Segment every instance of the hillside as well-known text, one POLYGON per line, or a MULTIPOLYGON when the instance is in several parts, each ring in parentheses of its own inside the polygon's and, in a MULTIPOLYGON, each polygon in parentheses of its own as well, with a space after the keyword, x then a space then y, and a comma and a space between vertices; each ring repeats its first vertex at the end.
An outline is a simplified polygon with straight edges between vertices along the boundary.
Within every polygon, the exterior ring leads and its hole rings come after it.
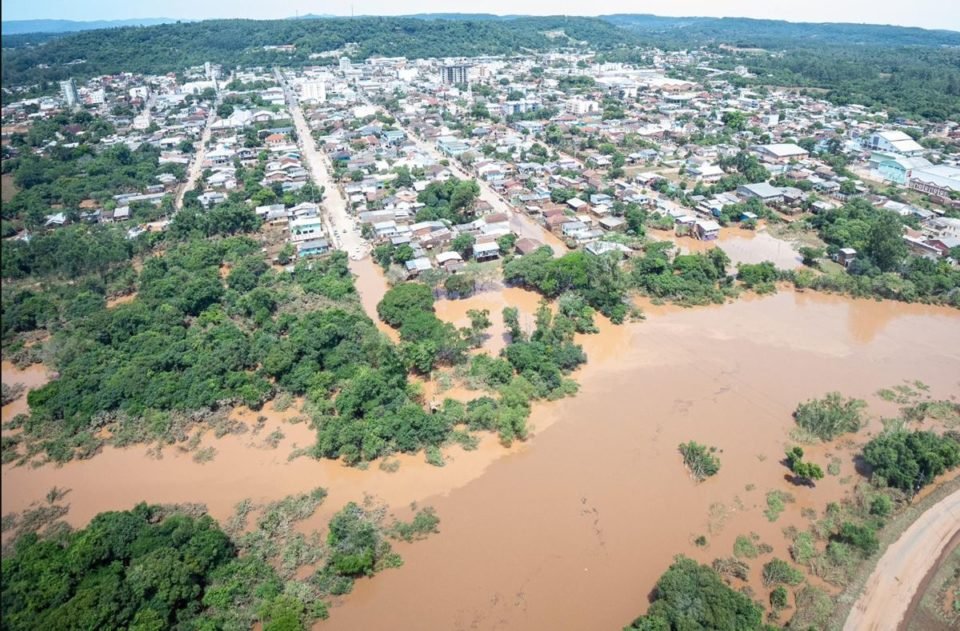
POLYGON ((36 19, 3 21, 0 30, 4 36, 9 35, 43 33, 63 33, 131 26, 146 26, 178 22, 176 18, 140 18, 138 19, 106 20, 80 21, 53 19, 36 19))
POLYGON ((834 47, 857 45, 890 47, 903 46, 960 46, 960 32, 944 30, 929 30, 920 28, 882 25, 839 23, 797 23, 784 21, 743 18, 673 17, 627 14, 600 15, 603 20, 653 39, 660 45, 686 46, 725 43, 747 48, 753 47, 779 49, 834 47))
POLYGON ((165 72, 209 61, 232 64, 306 63, 310 54, 337 49, 351 41, 360 46, 358 59, 378 55, 417 58, 463 55, 510 54, 525 50, 543 50, 556 48, 559 41, 545 36, 543 32, 563 30, 571 39, 564 42, 585 41, 593 49, 608 50, 621 45, 636 43, 634 35, 607 22, 594 18, 525 17, 508 20, 427 20, 408 18, 363 17, 351 19, 339 18, 261 21, 247 20, 217 20, 114 29, 106 39, 101 31, 86 31, 54 39, 37 46, 9 49, 4 37, 3 66, 3 86, 124 71, 152 73, 165 72), (293 54, 264 51, 263 46, 294 44, 297 51, 293 54), (82 59, 86 63, 69 66, 63 64, 82 59), (38 68, 38 64, 48 64, 50 68, 38 68))

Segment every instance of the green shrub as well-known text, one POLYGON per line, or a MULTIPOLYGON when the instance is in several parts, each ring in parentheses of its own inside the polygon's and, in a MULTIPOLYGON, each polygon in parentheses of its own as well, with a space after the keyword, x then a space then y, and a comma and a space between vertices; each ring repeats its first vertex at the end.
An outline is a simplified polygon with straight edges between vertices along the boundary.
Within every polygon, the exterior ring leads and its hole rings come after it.
POLYGON ((765 510, 765 514, 769 521, 776 521, 785 509, 785 504, 794 502, 794 498, 792 494, 773 489, 766 494, 767 509, 765 510))
POLYGON ((734 555, 739 558, 747 558, 752 559, 758 557, 758 551, 751 538, 744 535, 738 535, 733 546, 734 555))
POLYGON ((762 572, 762 579, 765 586, 780 584, 796 585, 803 581, 803 573, 785 561, 775 558, 763 565, 762 572))
POLYGON ((653 601, 645 615, 636 619, 627 629, 638 631, 681 629, 724 629, 749 631, 761 629, 763 609, 747 596, 728 587, 716 571, 705 565, 701 565, 690 559, 680 556, 660 578, 655 588, 653 601))
POLYGON ((885 518, 891 514, 893 509, 893 502, 889 496, 884 494, 877 494, 871 501, 869 510, 870 514, 881 518, 885 518))
POLYGON ((778 586, 771 591, 769 599, 771 605, 775 611, 778 611, 787 608, 789 604, 788 591, 782 586, 778 586))
POLYGON ((683 443, 679 446, 679 450, 683 456, 684 462, 692 474, 698 481, 702 481, 714 475, 719 471, 720 465, 719 459, 713 454, 717 451, 715 447, 708 447, 691 441, 688 443, 683 443))
POLYGON ((874 554, 879 548, 879 543, 874 529, 866 525, 860 525, 849 522, 844 522, 839 532, 836 536, 836 540, 850 545, 857 549, 864 557, 874 554))
POLYGON ((801 532, 796 534, 790 547, 791 558, 797 563, 807 566, 814 560, 817 555, 817 551, 815 541, 813 535, 808 532, 801 532))
POLYGON ((828 620, 834 609, 834 603, 829 594, 818 588, 806 584, 796 595, 796 610, 790 621, 790 628, 799 630, 826 629, 828 620))
POLYGON ((839 392, 831 392, 822 399, 809 401, 799 405, 794 413, 795 420, 800 427, 816 436, 822 440, 831 440, 844 433, 857 431, 862 426, 862 414, 866 404, 862 400, 852 399, 845 399, 839 392))
POLYGON ((396 519, 393 523, 386 531, 389 536, 393 538, 409 542, 424 538, 430 534, 438 532, 438 525, 440 521, 433 508, 427 507, 418 511, 411 522, 403 522, 396 519))

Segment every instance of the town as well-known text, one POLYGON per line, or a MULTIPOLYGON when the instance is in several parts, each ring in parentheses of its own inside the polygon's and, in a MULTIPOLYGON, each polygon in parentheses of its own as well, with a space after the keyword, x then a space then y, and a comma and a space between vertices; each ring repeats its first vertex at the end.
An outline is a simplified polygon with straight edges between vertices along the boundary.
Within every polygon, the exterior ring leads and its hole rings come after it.
MULTIPOLYGON (((937 149, 960 138, 960 123, 928 124, 892 119, 858 105, 838 106, 805 94, 733 88, 729 79, 747 72, 744 67, 718 71, 713 54, 646 51, 650 66, 594 62, 589 54, 441 59, 372 58, 353 64, 349 46, 332 53, 337 64, 297 69, 250 68, 227 72, 213 63, 164 76, 105 75, 80 86, 73 80, 62 81, 60 97, 25 99, 4 105, 5 155, 50 154, 77 144, 69 133, 88 134, 83 123, 73 123, 39 146, 9 144, 9 137, 55 117, 83 115, 108 124, 113 132, 100 138, 99 147, 156 148, 158 173, 142 186, 82 200, 19 230, 7 223, 5 236, 29 240, 33 228, 52 228, 72 222, 127 223, 130 237, 162 228, 183 205, 208 209, 230 199, 250 204, 268 227, 284 229, 286 239, 271 242, 273 260, 284 263, 341 249, 354 258, 370 255, 409 279, 433 270, 444 277, 463 272, 468 262, 480 263, 550 245, 557 254, 579 247, 594 255, 617 250, 628 257, 647 235, 691 248, 691 240, 714 241, 727 232, 762 229, 796 244, 792 223, 859 198, 905 217, 904 243, 918 256, 955 262, 960 244, 960 220, 943 215, 960 207, 960 164, 955 155, 937 149), (678 79, 695 71, 704 79, 678 79)), ((823 255, 847 267, 858 257, 854 248, 829 247, 823 255)), ((800 265, 795 251, 778 261, 789 268, 800 265)))

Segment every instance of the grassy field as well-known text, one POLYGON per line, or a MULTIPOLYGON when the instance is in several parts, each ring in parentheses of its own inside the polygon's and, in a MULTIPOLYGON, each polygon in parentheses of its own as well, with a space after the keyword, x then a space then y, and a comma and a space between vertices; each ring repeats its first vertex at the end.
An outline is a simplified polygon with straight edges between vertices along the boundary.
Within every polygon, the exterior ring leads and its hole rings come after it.
POLYGON ((4 174, 0 179, 0 198, 3 202, 7 202, 11 200, 17 192, 17 189, 14 183, 12 174, 4 174))
POLYGON ((906 631, 936 631, 960 628, 960 545, 949 554, 926 586, 917 608, 906 622, 906 631))

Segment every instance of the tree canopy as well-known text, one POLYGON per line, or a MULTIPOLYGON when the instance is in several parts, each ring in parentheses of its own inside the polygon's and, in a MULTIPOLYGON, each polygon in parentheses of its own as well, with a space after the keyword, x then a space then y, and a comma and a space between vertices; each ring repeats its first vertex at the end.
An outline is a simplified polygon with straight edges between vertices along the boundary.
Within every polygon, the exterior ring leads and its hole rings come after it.
POLYGON ((646 614, 636 619, 627 629, 633 631, 746 631, 762 629, 763 608, 745 595, 734 590, 725 584, 719 574, 708 566, 699 564, 693 560, 680 555, 656 583, 652 602, 646 614))
POLYGON ((209 516, 193 517, 177 514, 165 516, 160 507, 142 504, 130 511, 101 513, 85 528, 53 539, 42 539, 32 533, 19 538, 11 555, 3 559, 2 583, 3 627, 11 630, 44 628, 61 629, 118 628, 161 629, 223 628, 215 622, 222 616, 235 617, 231 609, 247 609, 251 620, 257 610, 265 610, 267 628, 276 616, 282 594, 283 583, 268 564, 253 565, 238 556, 236 547, 209 516), (259 587, 247 602, 217 597, 220 586, 229 581, 245 581, 259 587))
POLYGON ((940 436, 930 431, 896 431, 883 434, 871 440, 863 449, 864 460, 872 469, 874 477, 881 483, 909 492, 916 492, 924 486, 931 483, 935 477, 960 464, 960 444, 953 435, 940 436))

